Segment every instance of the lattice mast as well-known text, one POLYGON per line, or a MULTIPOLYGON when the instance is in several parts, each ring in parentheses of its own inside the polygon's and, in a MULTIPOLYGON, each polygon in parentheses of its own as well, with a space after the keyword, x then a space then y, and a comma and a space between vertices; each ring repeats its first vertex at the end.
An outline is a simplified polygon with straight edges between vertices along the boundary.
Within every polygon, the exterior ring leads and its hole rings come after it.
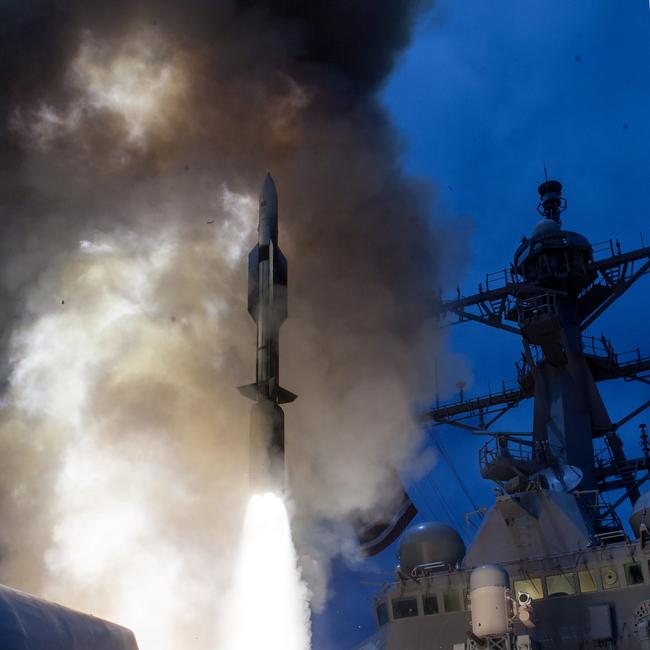
MULTIPOLYGON (((497 482, 509 493, 523 490, 531 480, 575 482, 581 474, 580 490, 600 493, 621 488, 633 503, 639 496, 639 485, 650 477, 650 460, 647 444, 642 445, 642 456, 628 460, 617 430, 650 405, 650 399, 618 422, 611 421, 596 383, 612 379, 650 383, 650 357, 643 357, 639 350, 619 355, 606 337, 585 337, 585 330, 650 269, 650 246, 622 253, 620 243, 611 241, 594 246, 581 234, 563 229, 561 215, 567 205, 560 182, 546 179, 539 187, 540 201, 538 209, 543 218, 534 228, 531 237, 524 237, 508 270, 487 276, 474 295, 462 296, 459 289, 455 300, 440 302, 440 319, 456 314, 458 323, 470 320, 520 336, 524 348, 517 366, 517 383, 479 397, 465 397, 447 404, 438 404, 424 415, 431 425, 447 424, 494 436, 481 451, 481 475, 497 482), (489 430, 501 416, 527 398, 534 398, 533 430, 529 433, 495 433, 489 430)), ((613 512, 611 507, 595 518, 604 519, 613 512)))

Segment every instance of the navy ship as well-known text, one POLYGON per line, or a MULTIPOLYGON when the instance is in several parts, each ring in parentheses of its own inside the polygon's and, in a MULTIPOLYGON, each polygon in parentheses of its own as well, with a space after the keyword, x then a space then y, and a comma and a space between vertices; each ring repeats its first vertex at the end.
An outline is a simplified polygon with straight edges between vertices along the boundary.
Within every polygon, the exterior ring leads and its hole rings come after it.
POLYGON ((650 477, 650 447, 645 425, 639 425, 640 457, 627 456, 619 432, 650 406, 650 399, 616 422, 611 419, 598 387, 602 381, 622 380, 650 384, 650 358, 639 351, 622 355, 606 337, 586 337, 586 330, 650 269, 650 246, 624 252, 617 240, 592 245, 584 235, 564 228, 561 217, 566 205, 560 181, 546 179, 539 187, 539 221, 517 249, 508 270, 487 276, 476 294, 439 302, 439 318, 461 323, 470 321, 508 332, 522 339, 522 359, 516 364, 517 382, 476 398, 464 395, 450 403, 438 403, 423 415, 427 427, 450 426, 489 437, 477 456, 480 475, 497 486, 495 503, 478 513, 480 521, 468 547, 456 529, 439 522, 420 523, 406 530, 400 538, 395 579, 382 589, 375 602, 378 630, 358 650, 517 650, 650 649, 650 493, 640 489, 650 477), (503 415, 526 400, 533 399, 532 432, 495 431, 494 426, 503 415), (625 503, 631 504, 630 528, 624 527, 618 512, 625 503))

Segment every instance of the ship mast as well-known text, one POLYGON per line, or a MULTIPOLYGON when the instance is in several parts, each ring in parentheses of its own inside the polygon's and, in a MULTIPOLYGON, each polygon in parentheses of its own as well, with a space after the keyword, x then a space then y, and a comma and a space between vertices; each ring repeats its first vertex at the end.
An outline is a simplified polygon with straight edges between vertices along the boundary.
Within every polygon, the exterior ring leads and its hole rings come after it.
POLYGON ((639 486, 650 478, 650 456, 644 426, 641 431, 642 456, 627 459, 618 432, 622 426, 650 406, 650 399, 617 422, 612 422, 596 384, 613 378, 650 383, 650 356, 642 356, 639 350, 619 354, 607 338, 586 336, 585 331, 641 277, 650 272, 650 246, 623 253, 617 240, 592 246, 582 234, 562 229, 561 214, 567 208, 560 181, 546 179, 539 187, 541 221, 536 225, 530 238, 524 237, 508 270, 486 276, 475 295, 463 296, 459 289, 455 300, 440 301, 438 316, 442 319, 455 315, 457 323, 472 321, 520 336, 523 347, 521 360, 516 363, 517 381, 513 386, 502 383, 501 389, 476 398, 462 395, 455 401, 437 405, 424 414, 429 426, 448 425, 492 436, 479 453, 481 475, 498 483, 504 492, 511 494, 528 489, 530 485, 557 481, 568 490, 578 489, 585 494, 596 495, 589 513, 595 535, 610 535, 621 529, 614 509, 627 497, 633 503, 639 498, 639 486), (530 433, 493 432, 490 428, 508 411, 530 397, 534 399, 533 427, 530 433), (624 489, 624 496, 612 505, 602 503, 601 493, 624 489))

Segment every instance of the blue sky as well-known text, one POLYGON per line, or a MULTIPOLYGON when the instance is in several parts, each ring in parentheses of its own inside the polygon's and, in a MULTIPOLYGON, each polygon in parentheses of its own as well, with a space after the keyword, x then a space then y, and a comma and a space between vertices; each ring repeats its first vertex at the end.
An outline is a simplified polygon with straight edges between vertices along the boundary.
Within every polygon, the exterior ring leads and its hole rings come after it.
MULTIPOLYGON (((486 273, 507 267, 522 236, 529 233, 536 220, 537 187, 546 164, 550 176, 563 181, 568 204, 563 227, 584 233, 592 243, 618 237, 624 250, 641 247, 639 233, 644 231, 646 244, 650 242, 648 203, 650 191, 650 10, 647 0, 440 0, 422 20, 412 44, 403 56, 381 95, 403 139, 403 167, 411 174, 435 182, 441 207, 471 227, 471 257, 446 289, 450 298, 457 282, 467 295, 473 292, 486 273)), ((396 562, 396 548, 390 548, 378 558, 352 570, 341 561, 334 565, 333 594, 326 612, 314 620, 314 650, 342 650, 352 647, 375 631, 371 597, 377 588, 372 584, 387 579, 396 562)), ((514 381, 514 363, 521 349, 517 337, 466 323, 450 331, 447 346, 469 360, 469 374, 470 392, 484 393, 489 382, 514 381)), ((609 336, 619 352, 639 346, 649 354, 650 278, 644 278, 589 330, 591 334, 609 336)), ((446 488, 453 477, 442 460, 429 475, 410 490, 424 518, 461 521, 472 506, 458 491, 446 488)), ((491 503, 492 485, 481 480, 473 460, 481 442, 452 429, 439 429, 439 436, 453 458, 473 458, 458 465, 479 506, 491 503)), ((648 398, 648 386, 618 382, 600 386, 614 421, 648 398)), ((503 422, 503 429, 530 430, 530 407, 521 407, 503 422)), ((640 417, 623 432, 629 455, 638 453, 638 424, 640 417)))

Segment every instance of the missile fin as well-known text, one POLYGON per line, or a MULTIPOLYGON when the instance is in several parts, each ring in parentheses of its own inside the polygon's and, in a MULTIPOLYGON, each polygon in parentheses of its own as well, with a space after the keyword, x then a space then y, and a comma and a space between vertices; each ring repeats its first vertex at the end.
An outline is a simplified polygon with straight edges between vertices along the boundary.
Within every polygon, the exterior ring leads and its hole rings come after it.
POLYGON ((281 387, 278 387, 277 392, 277 404, 283 404, 293 402, 299 396, 281 387))
MULTIPOLYGON (((237 387, 237 390, 245 397, 253 401, 257 401, 260 393, 258 385, 255 383, 244 385, 237 387)), ((281 387, 278 387, 276 393, 276 398, 274 401, 278 404, 284 404, 293 402, 298 396, 290 391, 281 387)))
POLYGON ((237 387, 237 390, 245 397, 254 401, 258 400, 259 391, 257 383, 251 383, 253 384, 244 385, 237 387))

